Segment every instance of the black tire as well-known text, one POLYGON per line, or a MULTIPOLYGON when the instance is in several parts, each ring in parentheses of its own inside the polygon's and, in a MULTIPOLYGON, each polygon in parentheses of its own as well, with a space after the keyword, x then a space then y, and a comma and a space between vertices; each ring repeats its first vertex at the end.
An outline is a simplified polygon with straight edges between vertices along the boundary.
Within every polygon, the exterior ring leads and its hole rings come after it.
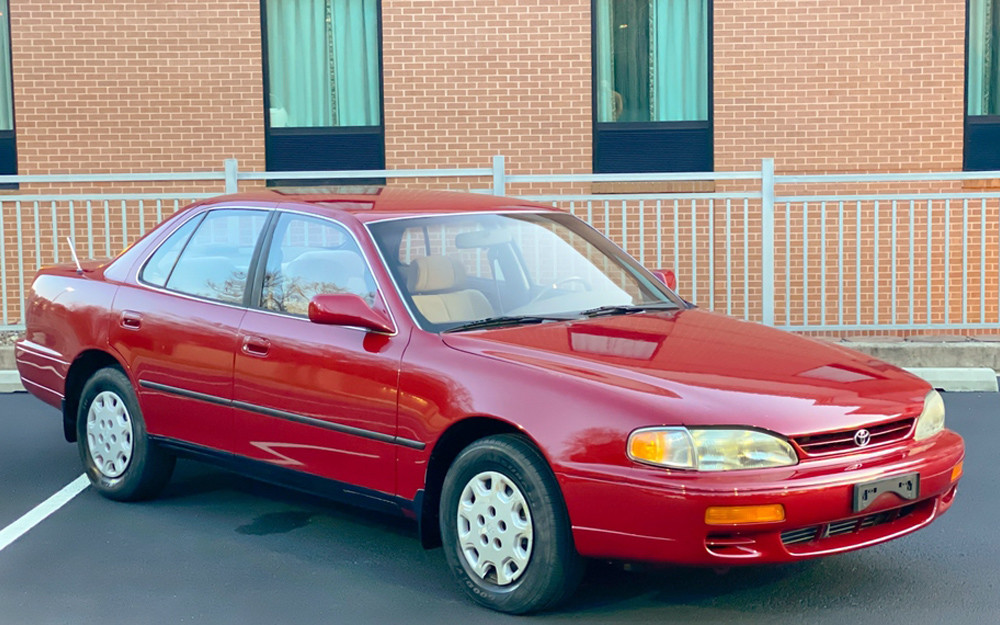
POLYGON ((499 435, 478 440, 461 452, 449 469, 444 481, 440 509, 440 527, 447 561, 460 586, 474 601, 497 611, 514 614, 523 614, 553 607, 570 596, 579 583, 583 572, 583 561, 574 547, 569 519, 562 496, 554 475, 541 453, 528 441, 518 435, 499 435), (513 547, 503 541, 513 541, 515 552, 529 554, 522 568, 507 557, 502 573, 487 563, 485 576, 477 573, 470 559, 478 559, 482 568, 494 554, 498 560, 513 547), (490 502, 502 497, 514 500, 515 513, 496 512, 490 502), (499 490, 476 501, 474 483, 499 490), (468 524, 466 545, 475 544, 468 557, 463 549, 459 526, 468 524), (531 529, 523 535, 514 535, 518 530, 512 527, 515 517, 531 529), (480 514, 473 510, 475 505, 488 506, 489 514, 480 514), (460 502, 463 506, 463 518, 458 517, 460 502), (503 520, 508 517, 513 521, 509 526, 503 520), (496 487, 489 476, 496 476, 496 487))
POLYGON ((158 447, 149 440, 136 396, 127 376, 117 367, 107 367, 90 376, 83 389, 76 419, 79 452, 87 474, 94 489, 107 498, 120 501, 136 501, 153 497, 162 489, 170 478, 175 462, 174 456, 158 447), (129 437, 131 445, 128 453, 113 451, 112 445, 120 445, 118 439, 123 440, 129 437), (99 423, 110 423, 110 417, 103 419, 105 414, 116 414, 117 422, 104 431, 99 423), (88 432, 88 419, 93 406, 95 419, 92 431, 88 432), (108 454, 104 455, 104 436, 107 436, 108 454))

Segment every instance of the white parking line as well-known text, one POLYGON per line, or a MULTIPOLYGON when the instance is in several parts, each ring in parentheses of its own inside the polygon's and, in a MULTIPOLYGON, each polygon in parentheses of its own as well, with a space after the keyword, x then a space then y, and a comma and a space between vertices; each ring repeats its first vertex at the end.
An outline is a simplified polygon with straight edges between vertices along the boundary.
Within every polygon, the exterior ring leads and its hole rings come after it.
POLYGON ((39 523, 58 510, 89 486, 90 482, 86 475, 82 474, 59 491, 21 517, 13 523, 0 531, 0 552, 33 528, 39 523))

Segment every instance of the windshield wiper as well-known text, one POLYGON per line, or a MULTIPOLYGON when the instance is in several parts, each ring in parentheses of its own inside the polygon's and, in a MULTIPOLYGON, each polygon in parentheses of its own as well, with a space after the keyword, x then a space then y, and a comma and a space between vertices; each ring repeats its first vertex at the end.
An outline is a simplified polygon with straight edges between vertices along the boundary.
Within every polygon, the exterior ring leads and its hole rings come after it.
POLYGON ((579 315, 574 314, 570 315, 526 315, 496 316, 461 324, 443 331, 446 332, 454 332, 479 329, 503 327, 541 323, 548 321, 562 321, 579 319, 579 315))
POLYGON ((592 317, 625 314, 641 312, 652 310, 674 309, 679 307, 675 303, 671 302, 655 302, 644 304, 631 304, 609 305, 601 306, 581 311, 581 316, 592 317))

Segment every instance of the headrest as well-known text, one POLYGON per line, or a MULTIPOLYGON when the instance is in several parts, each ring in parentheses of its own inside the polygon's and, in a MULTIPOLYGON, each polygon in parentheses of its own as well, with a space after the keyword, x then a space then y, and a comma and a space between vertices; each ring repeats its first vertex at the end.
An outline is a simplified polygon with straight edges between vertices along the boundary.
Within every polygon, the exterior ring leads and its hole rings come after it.
POLYGON ((411 293, 421 293, 439 291, 460 288, 464 282, 465 276, 464 268, 459 260, 453 257, 445 256, 426 256, 415 258, 412 264, 413 270, 408 281, 408 286, 411 293))

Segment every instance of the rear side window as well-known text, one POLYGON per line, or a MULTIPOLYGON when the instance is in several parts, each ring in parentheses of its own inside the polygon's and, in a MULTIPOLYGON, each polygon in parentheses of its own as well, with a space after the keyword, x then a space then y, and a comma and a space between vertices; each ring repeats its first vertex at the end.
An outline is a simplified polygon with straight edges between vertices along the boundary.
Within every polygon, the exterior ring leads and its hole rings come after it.
POLYGON ((166 282, 165 288, 187 294, 227 303, 242 304, 249 268, 258 239, 268 216, 267 211, 249 210, 216 210, 208 213, 183 248, 166 282))
POLYGON ((197 217, 188 221, 167 238, 150 258, 140 274, 140 279, 147 284, 160 287, 164 287, 181 251, 192 233, 200 222, 202 217, 197 217))

